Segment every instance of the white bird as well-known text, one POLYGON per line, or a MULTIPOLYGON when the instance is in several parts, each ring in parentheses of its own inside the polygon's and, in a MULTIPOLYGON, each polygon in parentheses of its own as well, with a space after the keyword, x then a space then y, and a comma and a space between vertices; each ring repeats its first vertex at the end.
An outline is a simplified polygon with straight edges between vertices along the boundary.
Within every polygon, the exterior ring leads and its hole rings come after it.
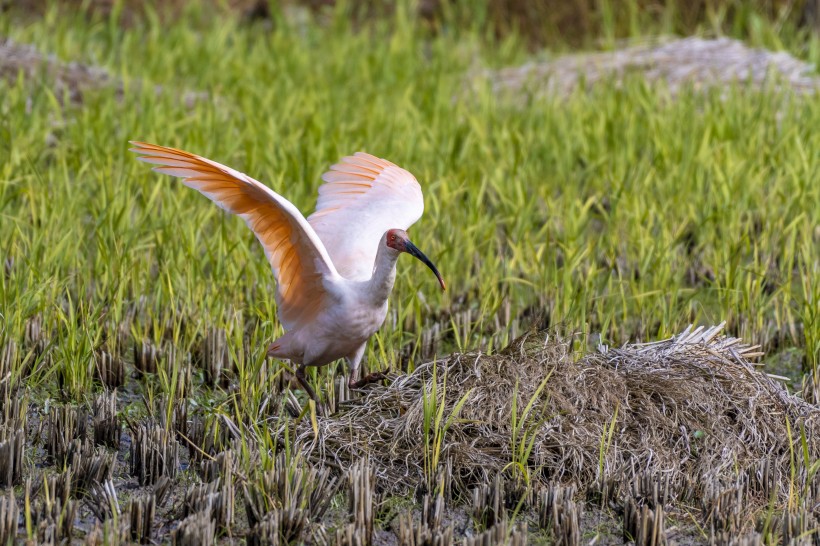
POLYGON ((315 212, 306 219, 291 202, 247 175, 213 161, 181 150, 133 141, 131 151, 140 154, 139 160, 156 165, 154 171, 182 178, 182 184, 197 190, 225 210, 243 218, 262 245, 276 279, 277 313, 286 333, 268 346, 268 356, 288 360, 297 365, 296 376, 311 398, 319 402, 305 375, 306 366, 322 366, 342 358, 347 360, 350 369, 349 386, 355 388, 384 377, 378 373, 356 381, 367 341, 383 324, 387 311, 387 301, 395 280, 397 258, 403 251, 414 256, 431 268, 444 290, 445 284, 435 265, 411 242, 405 230, 421 217, 424 206, 420 185, 412 174, 390 162, 362 152, 344 158, 323 175, 315 212))

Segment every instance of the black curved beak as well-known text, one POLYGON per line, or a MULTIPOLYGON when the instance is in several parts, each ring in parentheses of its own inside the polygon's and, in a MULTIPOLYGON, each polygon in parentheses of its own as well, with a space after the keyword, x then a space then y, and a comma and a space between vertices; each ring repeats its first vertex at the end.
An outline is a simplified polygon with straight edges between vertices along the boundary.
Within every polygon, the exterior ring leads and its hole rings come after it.
POLYGON ((429 267, 436 276, 441 286, 442 290, 446 290, 445 284, 438 270, 431 260, 410 241, 408 240, 405 244, 405 248, 407 253, 415 257, 429 267))

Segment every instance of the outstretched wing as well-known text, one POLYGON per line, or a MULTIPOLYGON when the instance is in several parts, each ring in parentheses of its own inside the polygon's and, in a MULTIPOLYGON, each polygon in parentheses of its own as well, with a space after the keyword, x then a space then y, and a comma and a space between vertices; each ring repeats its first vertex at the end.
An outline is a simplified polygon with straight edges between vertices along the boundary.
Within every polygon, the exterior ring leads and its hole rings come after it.
POLYGON ((420 185, 412 174, 390 162, 359 151, 352 156, 345 157, 321 177, 325 183, 320 187, 316 211, 307 219, 324 244, 339 274, 351 280, 366 280, 372 276, 375 259, 381 237, 389 229, 397 228, 406 230, 421 217, 424 207, 420 185))
POLYGON ((339 276, 324 246, 312 227, 293 204, 264 185, 244 174, 208 159, 177 149, 133 141, 131 151, 140 154, 139 160, 156 165, 154 171, 182 178, 183 184, 197 190, 225 210, 242 217, 261 243, 272 268, 277 282, 276 298, 279 318, 285 328, 289 330, 310 321, 328 303, 324 280, 339 276))

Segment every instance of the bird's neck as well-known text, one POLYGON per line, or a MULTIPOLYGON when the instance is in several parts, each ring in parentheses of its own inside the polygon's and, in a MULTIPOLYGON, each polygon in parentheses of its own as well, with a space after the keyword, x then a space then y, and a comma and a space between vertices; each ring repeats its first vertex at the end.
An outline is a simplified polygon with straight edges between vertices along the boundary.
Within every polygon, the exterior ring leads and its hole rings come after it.
POLYGON ((374 264, 373 275, 367 283, 366 291, 368 299, 375 304, 380 305, 384 304, 388 298, 394 284, 396 275, 396 263, 400 252, 390 248, 382 241, 379 247, 374 264))

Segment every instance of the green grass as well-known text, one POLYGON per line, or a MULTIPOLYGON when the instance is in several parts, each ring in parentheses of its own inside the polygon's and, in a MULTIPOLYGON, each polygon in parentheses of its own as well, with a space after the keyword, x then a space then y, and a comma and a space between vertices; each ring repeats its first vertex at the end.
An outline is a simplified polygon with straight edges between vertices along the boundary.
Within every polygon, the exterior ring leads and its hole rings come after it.
MULTIPOLYGON (((102 343, 130 358, 133 341, 169 342, 178 359, 142 384, 146 402, 171 415, 174 399, 187 394, 212 423, 232 422, 245 436, 238 450, 243 465, 256 464, 249 454, 260 448, 262 467, 272 467, 276 451, 293 449, 285 411, 268 396, 282 376, 283 364, 264 360, 268 341, 282 333, 274 302, 274 280, 260 247, 246 227, 170 177, 154 174, 127 151, 129 138, 179 147, 230 165, 270 185, 308 214, 313 208, 321 173, 342 156, 361 149, 398 163, 418 176, 425 192, 426 214, 410 231, 415 243, 437 263, 449 286, 444 294, 424 266, 402 258, 387 322, 367 347, 366 362, 370 369, 399 369, 454 350, 481 348, 494 352, 536 319, 579 333, 579 345, 598 332, 607 344, 669 336, 692 322, 714 324, 727 319, 729 333, 764 345, 765 350, 799 352, 804 370, 820 378, 819 253, 820 241, 820 102, 771 89, 760 93, 734 88, 675 96, 636 77, 562 98, 533 100, 524 106, 496 100, 486 87, 465 96, 464 82, 478 65, 502 66, 521 61, 528 55, 516 37, 492 46, 475 31, 429 33, 404 12, 357 33, 342 8, 322 24, 245 25, 231 18, 213 20, 193 9, 194 24, 147 19, 124 31, 111 22, 51 9, 45 18, 22 24, 11 15, 0 15, 0 34, 65 59, 101 66, 126 83, 123 95, 107 88, 84 92, 81 104, 67 106, 44 75, 41 81, 0 81, 0 256, 11 265, 0 273, 0 346, 11 339, 24 348, 26 322, 41 315, 52 352, 29 369, 13 368, 40 397, 82 402, 95 389, 92 358, 102 343), (213 328, 226 330, 229 355, 238 367, 231 388, 190 388, 179 380, 180 360, 213 328), (203 91, 210 97, 187 106, 181 96, 185 91, 203 91), (432 347, 421 348, 434 326, 441 328, 432 347)), ((429 479, 435 478, 441 438, 446 431, 433 392, 430 399, 429 479)), ((338 369, 331 367, 312 379, 326 391, 338 369)), ((757 32, 788 45, 796 39, 757 25, 757 32)), ((526 463, 528 430, 521 427, 516 452, 526 463)), ((133 420, 143 412, 139 402, 121 410, 133 420)), ((813 42, 795 48, 810 58, 818 50, 813 42)))
POLYGON ((114 25, 52 10, 46 18, 23 26, 4 18, 0 32, 61 57, 103 66, 128 82, 120 101, 112 89, 85 93, 81 106, 64 107, 46 84, 2 83, 2 141, 0 145, 0 238, 3 254, 15 261, 10 275, 0 279, 3 333, 8 338, 21 339, 26 318, 40 312, 55 335, 59 366, 66 366, 69 396, 78 395, 89 378, 75 372, 133 303, 141 300, 142 318, 133 325, 135 335, 161 337, 163 324, 175 325, 175 342, 185 350, 208 326, 224 327, 233 332, 252 323, 251 357, 256 360, 266 341, 280 333, 273 301, 273 277, 250 231, 171 178, 153 174, 127 152, 127 140, 136 138, 181 147, 231 165, 271 185, 307 213, 313 207, 320 174, 342 155, 361 149, 389 158, 417 174, 426 193, 426 214, 411 231, 416 243, 438 263, 451 289, 443 295, 418 264, 402 261, 387 323, 368 348, 370 367, 397 367, 428 327, 440 320, 444 333, 436 351, 504 344, 524 313, 546 313, 551 323, 587 333, 600 331, 609 342, 665 336, 692 322, 715 323, 727 318, 731 332, 770 347, 795 346, 806 349, 806 367, 817 365, 816 280, 820 190, 818 157, 820 105, 815 99, 792 100, 773 90, 761 94, 735 89, 670 97, 663 88, 632 78, 620 90, 608 85, 562 99, 533 101, 524 108, 496 101, 487 90, 455 100, 476 57, 498 65, 523 55, 514 47, 488 48, 470 34, 429 36, 412 24, 377 23, 367 32, 353 33, 342 12, 327 26, 278 27, 274 32, 228 20, 162 26, 151 20, 122 33, 114 25), (184 91, 205 91, 212 97, 186 108, 179 96, 184 91))

